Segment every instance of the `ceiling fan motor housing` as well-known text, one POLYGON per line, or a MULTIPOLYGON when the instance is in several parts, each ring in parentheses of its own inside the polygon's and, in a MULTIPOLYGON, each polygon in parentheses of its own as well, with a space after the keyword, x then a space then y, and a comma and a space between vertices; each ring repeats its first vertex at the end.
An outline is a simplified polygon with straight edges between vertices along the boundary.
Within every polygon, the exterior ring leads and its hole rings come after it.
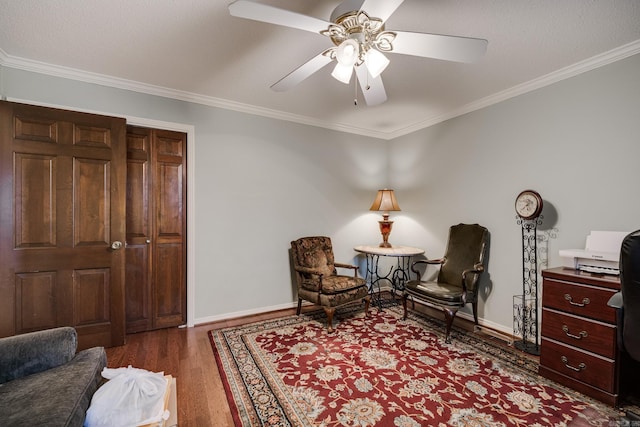
POLYGON ((331 31, 331 29, 324 34, 329 36, 334 44, 338 46, 347 39, 355 39, 362 47, 362 53, 371 48, 380 33, 384 31, 384 23, 379 18, 371 18, 363 11, 361 12, 359 8, 363 0, 347 0, 336 7, 331 16, 331 20, 336 26, 341 27, 342 31, 331 31))
POLYGON ((330 17, 330 21, 336 23, 346 15, 356 15, 364 2, 364 0, 345 0, 338 5, 333 11, 330 17))

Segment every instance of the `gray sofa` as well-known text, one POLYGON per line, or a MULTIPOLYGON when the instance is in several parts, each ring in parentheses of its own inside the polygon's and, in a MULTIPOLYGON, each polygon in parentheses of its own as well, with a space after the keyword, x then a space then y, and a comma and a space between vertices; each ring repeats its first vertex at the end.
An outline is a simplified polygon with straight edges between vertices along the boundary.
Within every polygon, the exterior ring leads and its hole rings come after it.
POLYGON ((67 326, 53 329, 29 333, 0 339, 0 424, 8 426, 82 426, 93 395, 102 381, 101 373, 107 362, 105 350, 100 346, 81 351, 76 354, 77 344, 77 335, 75 329, 67 326))

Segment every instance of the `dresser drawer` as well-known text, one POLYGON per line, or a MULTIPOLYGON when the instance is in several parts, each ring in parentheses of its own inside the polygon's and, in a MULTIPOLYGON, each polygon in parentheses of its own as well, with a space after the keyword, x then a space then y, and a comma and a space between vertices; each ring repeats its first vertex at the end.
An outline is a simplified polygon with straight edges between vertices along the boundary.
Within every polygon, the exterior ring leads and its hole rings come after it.
POLYGON ((614 392, 615 388, 615 364, 614 360, 603 358, 596 355, 587 353, 555 341, 547 340, 543 336, 540 355, 540 364, 564 375, 591 385, 607 392, 614 392))
POLYGON ((542 312, 542 335, 548 338, 562 342, 572 346, 592 352, 611 359, 614 359, 616 355, 616 326, 565 313, 559 312, 545 307, 542 312))
POLYGON ((616 314, 615 310, 607 305, 608 300, 617 291, 586 285, 580 285, 549 279, 545 279, 543 283, 543 293, 542 302, 543 306, 578 315, 583 316, 613 324, 616 322, 616 314))

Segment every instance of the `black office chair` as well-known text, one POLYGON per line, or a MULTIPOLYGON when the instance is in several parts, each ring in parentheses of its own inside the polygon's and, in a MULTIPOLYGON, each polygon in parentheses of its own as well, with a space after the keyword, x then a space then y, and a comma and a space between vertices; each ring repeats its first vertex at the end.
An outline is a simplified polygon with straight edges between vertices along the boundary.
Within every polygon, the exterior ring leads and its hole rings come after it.
MULTIPOLYGON (((622 397, 628 397, 628 391, 637 390, 638 372, 640 368, 640 229, 623 238, 620 254, 620 277, 621 291, 610 298, 608 305, 616 308, 617 320, 618 347, 621 353, 621 363, 623 371, 620 376, 622 397)), ((627 418, 636 421, 640 420, 640 414, 627 412, 627 418)), ((640 398, 640 396, 631 396, 635 398, 640 398)))

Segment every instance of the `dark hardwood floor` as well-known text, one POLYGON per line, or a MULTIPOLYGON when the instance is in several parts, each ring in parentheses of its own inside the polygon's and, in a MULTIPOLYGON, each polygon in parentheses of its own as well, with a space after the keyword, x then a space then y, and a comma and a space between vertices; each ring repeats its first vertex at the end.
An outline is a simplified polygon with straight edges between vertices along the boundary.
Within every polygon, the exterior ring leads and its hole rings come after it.
POLYGON ((216 328, 222 328, 294 314, 296 309, 290 309, 202 325, 191 328, 172 328, 127 335, 125 345, 106 349, 109 368, 132 366, 155 372, 163 372, 176 378, 178 423, 179 427, 207 427, 211 426, 230 427, 234 425, 222 382, 217 367, 207 332, 216 328))
MULTIPOLYGON (((222 382, 217 367, 208 335, 209 330, 233 326, 295 314, 295 308, 201 325, 191 328, 172 328, 127 335, 125 345, 106 349, 109 368, 131 366, 172 375, 176 378, 178 423, 179 427, 207 427, 211 426, 230 427, 234 425, 222 382)), ((442 317, 442 313, 431 308, 416 304, 416 309, 434 316, 442 317)), ((467 330, 472 330, 473 324, 466 320, 457 318, 455 324, 467 330)), ((318 309, 313 306, 303 307, 303 312, 318 309)), ((369 310, 378 310, 374 306, 369 310)), ((495 339, 488 335, 487 339, 495 339)))

